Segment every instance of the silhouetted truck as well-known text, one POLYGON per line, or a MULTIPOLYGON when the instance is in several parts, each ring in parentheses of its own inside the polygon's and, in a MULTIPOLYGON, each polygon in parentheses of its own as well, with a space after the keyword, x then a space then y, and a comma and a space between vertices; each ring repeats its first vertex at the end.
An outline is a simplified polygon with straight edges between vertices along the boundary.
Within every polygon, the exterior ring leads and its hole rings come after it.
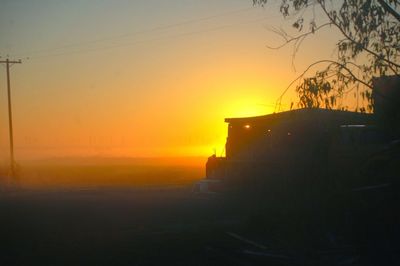
MULTIPOLYGON (((393 141, 399 139, 399 104, 395 104, 399 99, 392 99, 392 95, 398 95, 400 88, 400 80, 398 76, 374 79, 375 88, 373 94, 376 114, 324 109, 300 109, 254 117, 240 118, 226 118, 225 121, 228 125, 228 135, 226 143, 226 157, 210 156, 206 165, 206 178, 196 186, 196 191, 209 193, 230 190, 246 190, 256 193, 257 189, 261 193, 281 194, 306 192, 331 193, 335 193, 358 186, 368 185, 363 178, 361 173, 379 160, 373 159, 378 154, 388 149, 394 149, 393 141), (384 121, 390 121, 389 125, 384 121)), ((383 160, 380 165, 384 166, 383 160)))
MULTIPOLYGON (((291 184, 297 187, 309 183, 305 181, 316 175, 321 175, 325 172, 329 172, 331 168, 340 167, 341 171, 351 171, 355 164, 359 164, 377 149, 376 144, 386 142, 373 127, 372 115, 350 112, 319 109, 300 109, 291 111, 255 117, 243 118, 229 118, 225 120, 228 124, 228 135, 226 145, 226 157, 217 157, 213 156, 209 158, 206 167, 206 179, 223 181, 225 189, 238 189, 253 188, 270 190, 287 187, 291 184), (350 167, 339 166, 339 160, 333 164, 333 158, 337 159, 348 155, 354 157, 350 167), (379 140, 369 141, 367 134, 374 134, 379 140), (361 156, 353 156, 355 152, 362 150, 361 156)), ((316 184, 316 179, 311 183, 316 184)))
MULTIPOLYGON (((195 186, 195 192, 224 195, 224 202, 229 202, 237 211, 244 210, 249 214, 249 220, 267 230, 282 228, 285 233, 295 234, 294 229, 317 242, 327 236, 331 236, 335 247, 341 241, 363 246, 368 242, 391 248, 400 236, 399 225, 400 218, 398 208, 400 201, 400 155, 399 112, 400 104, 395 104, 400 98, 390 100, 395 93, 385 87, 385 81, 373 81, 385 90, 373 93, 376 113, 372 114, 322 109, 301 109, 255 117, 224 119, 228 126, 228 134, 226 142, 226 153, 224 157, 210 156, 206 164, 206 178, 195 186)), ((400 84, 392 77, 385 80, 391 84, 400 84)), ((393 89, 400 89, 397 85, 393 89)))

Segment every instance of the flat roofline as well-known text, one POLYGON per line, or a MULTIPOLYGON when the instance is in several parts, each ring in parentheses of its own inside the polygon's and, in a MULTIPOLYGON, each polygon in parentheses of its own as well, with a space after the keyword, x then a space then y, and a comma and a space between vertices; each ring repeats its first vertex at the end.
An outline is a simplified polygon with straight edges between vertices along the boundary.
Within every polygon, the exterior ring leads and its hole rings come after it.
POLYGON ((292 114, 307 113, 323 113, 328 114, 326 113, 346 114, 350 114, 361 117, 365 117, 365 118, 374 116, 373 115, 373 114, 366 113, 362 113, 350 111, 338 110, 333 110, 318 108, 300 108, 302 109, 298 109, 287 111, 276 113, 269 114, 260 116, 247 117, 229 118, 225 118, 225 122, 227 123, 236 122, 241 122, 258 121, 274 117, 279 117, 288 115, 292 114))

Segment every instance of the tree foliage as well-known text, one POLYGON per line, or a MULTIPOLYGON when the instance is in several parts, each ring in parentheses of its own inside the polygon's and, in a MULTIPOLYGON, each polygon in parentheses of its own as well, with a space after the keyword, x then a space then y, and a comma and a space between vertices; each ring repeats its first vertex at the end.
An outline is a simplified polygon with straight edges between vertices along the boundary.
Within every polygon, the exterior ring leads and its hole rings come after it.
MULTIPOLYGON (((352 91, 356 91, 368 103, 366 108, 358 108, 358 111, 372 111, 372 100, 371 93, 373 77, 389 75, 400 75, 400 15, 399 10, 400 0, 280 0, 280 11, 285 18, 289 17, 294 19, 293 27, 299 32, 297 36, 290 36, 284 31, 275 32, 284 38, 284 44, 273 48, 278 49, 287 45, 293 45, 296 52, 304 39, 327 27, 336 28, 342 36, 336 43, 337 55, 334 60, 321 60, 312 64, 312 66, 320 65, 319 70, 309 77, 310 66, 300 77, 301 82, 296 89, 299 96, 299 107, 318 107, 333 108, 337 107, 337 99, 352 91), (323 14, 318 19, 316 14, 323 14)), ((252 0, 255 5, 266 5, 269 0, 252 0)))

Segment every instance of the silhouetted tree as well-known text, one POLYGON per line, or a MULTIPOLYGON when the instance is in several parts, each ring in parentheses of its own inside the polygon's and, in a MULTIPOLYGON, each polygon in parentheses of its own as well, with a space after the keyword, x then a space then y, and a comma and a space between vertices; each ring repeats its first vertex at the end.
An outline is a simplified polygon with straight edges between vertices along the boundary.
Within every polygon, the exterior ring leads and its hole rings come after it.
MULTIPOLYGON (((344 94, 354 90, 368 103, 366 108, 362 107, 357 111, 372 111, 372 81, 373 77, 389 75, 398 75, 400 71, 400 0, 280 0, 280 11, 285 18, 290 17, 294 19, 293 27, 300 33, 296 36, 291 36, 282 30, 274 31, 284 38, 284 43, 272 49, 278 49, 287 45, 293 45, 295 54, 304 40, 311 35, 317 34, 321 30, 328 27, 336 28, 341 35, 336 44, 338 53, 335 60, 320 60, 310 65, 297 79, 301 81, 296 90, 299 96, 299 107, 323 107, 331 109, 337 107, 337 99, 344 94), (310 76, 306 76, 307 72, 319 65, 319 69, 310 76)), ((268 0, 253 0, 253 4, 263 6, 267 4, 268 0)))

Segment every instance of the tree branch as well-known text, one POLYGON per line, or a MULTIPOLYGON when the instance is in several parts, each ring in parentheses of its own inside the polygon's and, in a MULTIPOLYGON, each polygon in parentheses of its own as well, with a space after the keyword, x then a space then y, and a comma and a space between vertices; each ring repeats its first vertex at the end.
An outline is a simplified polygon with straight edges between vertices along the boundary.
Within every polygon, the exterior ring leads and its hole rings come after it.
POLYGON ((400 22, 400 14, 395 11, 390 5, 383 0, 377 0, 378 3, 383 7, 385 11, 389 13, 400 22))
POLYGON ((324 27, 332 25, 334 23, 329 22, 324 24, 323 24, 313 30, 297 36, 296 37, 292 37, 289 39, 288 39, 281 33, 276 32, 278 31, 273 31, 276 33, 280 35, 285 39, 285 43, 282 44, 278 46, 273 47, 271 46, 266 46, 267 48, 277 50, 282 48, 288 44, 294 41, 297 41, 308 36, 308 35, 313 34, 317 31, 324 27))
MULTIPOLYGON (((356 44, 359 44, 362 49, 378 58, 380 58, 380 56, 378 54, 371 50, 366 47, 350 37, 343 29, 344 28, 340 27, 330 15, 328 11, 326 9, 324 5, 321 0, 318 0, 322 9, 329 19, 333 25, 335 25, 346 38, 350 41, 356 44)), ((391 65, 393 65, 399 68, 400 68, 400 64, 395 63, 385 58, 380 59, 391 65)))
MULTIPOLYGON (((313 67, 318 64, 324 63, 328 63, 331 65, 336 65, 345 70, 346 70, 353 79, 371 89, 373 88, 371 85, 356 77, 350 69, 344 64, 331 60, 320 60, 311 64, 297 77, 289 84, 277 100, 276 102, 276 106, 280 106, 282 101, 283 96, 284 96, 293 84, 300 79, 313 67)), ((349 64, 358 68, 360 67, 352 62, 348 62, 345 64, 349 64)))

